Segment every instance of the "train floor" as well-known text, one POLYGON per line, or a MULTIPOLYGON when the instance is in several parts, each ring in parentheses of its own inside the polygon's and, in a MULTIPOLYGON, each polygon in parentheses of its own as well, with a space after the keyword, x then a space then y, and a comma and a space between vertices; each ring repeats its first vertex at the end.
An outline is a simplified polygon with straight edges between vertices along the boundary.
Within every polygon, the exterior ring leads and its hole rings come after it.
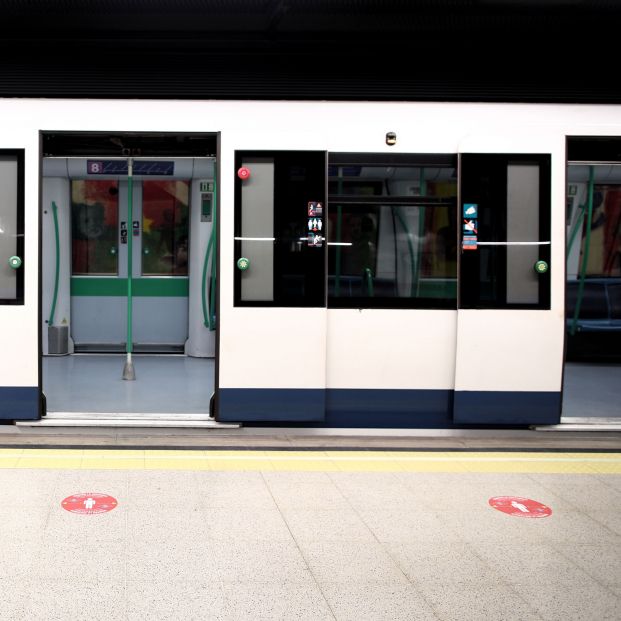
POLYGON ((80 354, 68 356, 43 357, 43 391, 46 396, 48 412, 153 413, 209 413, 209 401, 214 389, 214 359, 189 357, 180 355, 152 355, 140 354, 132 356, 136 377, 136 381, 127 381, 122 379, 125 356, 112 354, 80 354))
POLYGON ((621 364, 601 363, 586 363, 568 362, 565 366, 563 405, 563 417, 600 418, 621 418, 621 364))
POLYGON ((34 620, 220 620, 445 621, 618 620, 621 616, 621 453, 613 450, 584 452, 366 451, 293 451, 38 449, 0 447, 0 620, 34 620))

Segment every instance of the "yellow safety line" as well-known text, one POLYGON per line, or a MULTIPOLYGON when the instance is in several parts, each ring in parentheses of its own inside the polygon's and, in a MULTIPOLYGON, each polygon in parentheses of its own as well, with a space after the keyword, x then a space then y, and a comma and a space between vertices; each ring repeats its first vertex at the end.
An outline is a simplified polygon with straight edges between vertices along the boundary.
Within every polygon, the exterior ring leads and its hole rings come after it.
POLYGON ((621 474, 621 453, 588 453, 476 452, 459 452, 441 451, 427 452, 405 451, 292 451, 171 450, 33 449, 0 449, 0 469, 125 470, 200 470, 223 471, 236 470, 253 471, 396 472, 524 473, 587 474, 621 474))

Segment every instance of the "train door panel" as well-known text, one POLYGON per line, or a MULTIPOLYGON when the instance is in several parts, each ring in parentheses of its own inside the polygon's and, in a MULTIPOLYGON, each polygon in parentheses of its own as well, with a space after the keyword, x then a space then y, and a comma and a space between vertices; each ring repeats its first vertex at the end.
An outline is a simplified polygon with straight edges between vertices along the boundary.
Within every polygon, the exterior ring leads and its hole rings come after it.
POLYGON ((139 347, 182 349, 188 335, 188 297, 189 183, 184 180, 137 180, 132 183, 132 221, 128 220, 129 184, 127 180, 71 180, 72 225, 72 337, 77 349, 123 348, 126 335, 126 321, 129 236, 132 241, 132 274, 134 321, 133 339, 139 347))
MULTIPOLYGON (((1 149, 0 157, 0 340, 2 355, 0 359, 0 419, 34 419, 39 417, 39 385, 38 367, 35 363, 38 353, 35 303, 36 295, 31 286, 28 305, 25 298, 25 271, 27 264, 24 253, 28 248, 25 242, 24 186, 24 150, 1 149)), ((36 268, 31 261, 30 268, 36 274, 36 268)), ((30 244, 30 257, 35 243, 30 244)))
POLYGON ((560 392, 557 383, 557 362, 562 350, 562 326, 550 308, 550 260, 551 239, 550 182, 550 155, 462 154, 460 160, 460 260, 454 415, 454 423, 491 424, 529 424, 558 422, 560 413, 560 392))
POLYGON ((326 356, 325 232, 326 153, 322 152, 265 151, 261 152, 237 152, 235 166, 235 269, 234 310, 220 322, 220 345, 229 355, 220 359, 218 403, 218 420, 307 421, 322 421, 325 414, 326 356))

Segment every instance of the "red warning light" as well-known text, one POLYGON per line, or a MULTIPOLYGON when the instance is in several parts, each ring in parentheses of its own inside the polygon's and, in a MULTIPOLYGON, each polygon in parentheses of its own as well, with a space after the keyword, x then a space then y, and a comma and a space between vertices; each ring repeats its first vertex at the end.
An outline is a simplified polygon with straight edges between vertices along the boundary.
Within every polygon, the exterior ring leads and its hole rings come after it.
POLYGON ((251 175, 250 169, 246 167, 241 167, 237 172, 238 177, 242 180, 247 180, 251 175))

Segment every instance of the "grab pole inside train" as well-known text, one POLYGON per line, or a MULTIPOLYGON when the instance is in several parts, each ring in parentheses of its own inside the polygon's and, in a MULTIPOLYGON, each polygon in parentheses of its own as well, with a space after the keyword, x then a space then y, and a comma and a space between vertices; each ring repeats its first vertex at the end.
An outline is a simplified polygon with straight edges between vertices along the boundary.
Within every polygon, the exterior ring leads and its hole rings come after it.
POLYGON ((123 380, 135 381, 135 372, 132 360, 132 248, 133 226, 133 195, 133 163, 132 158, 128 158, 128 224, 129 232, 128 237, 127 278, 127 333, 126 348, 127 356, 123 371, 123 380))

